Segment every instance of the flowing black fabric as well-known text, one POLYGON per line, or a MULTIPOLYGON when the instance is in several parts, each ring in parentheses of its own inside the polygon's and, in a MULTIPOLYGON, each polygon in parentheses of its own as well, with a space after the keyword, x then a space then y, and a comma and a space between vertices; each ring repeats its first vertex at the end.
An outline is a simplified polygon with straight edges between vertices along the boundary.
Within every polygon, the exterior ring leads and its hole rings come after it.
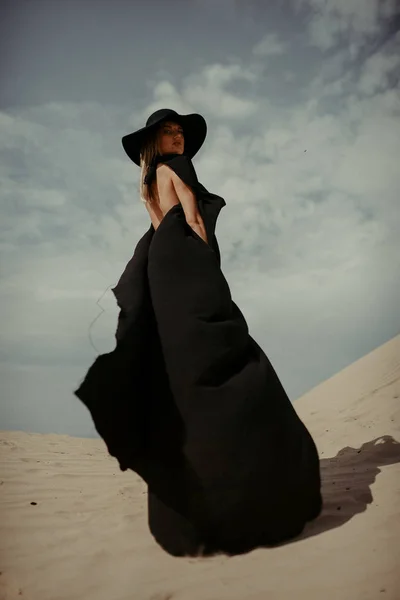
POLYGON ((133 469, 147 482, 149 527, 157 542, 169 553, 175 555, 194 555, 221 552, 232 554, 248 551, 255 547, 273 545, 298 535, 306 523, 320 514, 322 504, 318 453, 312 437, 296 413, 266 355, 249 334, 245 318, 231 297, 229 286, 222 272, 215 227, 219 213, 226 201, 208 192, 198 181, 191 160, 184 155, 170 155, 162 158, 195 193, 207 233, 208 245, 187 225, 181 204, 171 208, 155 232, 153 225, 140 240, 117 285, 113 290, 120 310, 114 351, 97 357, 75 395, 88 407, 97 430, 122 470, 133 469))

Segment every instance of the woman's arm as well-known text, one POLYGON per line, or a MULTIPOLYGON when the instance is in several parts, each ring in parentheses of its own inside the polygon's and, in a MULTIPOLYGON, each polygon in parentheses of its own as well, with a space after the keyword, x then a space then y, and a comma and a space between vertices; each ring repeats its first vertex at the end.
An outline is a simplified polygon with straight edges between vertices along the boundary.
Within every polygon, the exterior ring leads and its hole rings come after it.
POLYGON ((161 164, 157 169, 157 179, 160 198, 166 197, 171 194, 177 198, 181 204, 185 214, 186 221, 191 228, 208 244, 204 223, 199 211, 196 197, 191 188, 184 183, 171 167, 165 164, 161 164))
POLYGON ((195 195, 189 186, 187 186, 177 174, 172 170, 171 177, 173 187, 184 211, 187 223, 207 244, 208 242, 204 223, 199 211, 197 201, 195 195))

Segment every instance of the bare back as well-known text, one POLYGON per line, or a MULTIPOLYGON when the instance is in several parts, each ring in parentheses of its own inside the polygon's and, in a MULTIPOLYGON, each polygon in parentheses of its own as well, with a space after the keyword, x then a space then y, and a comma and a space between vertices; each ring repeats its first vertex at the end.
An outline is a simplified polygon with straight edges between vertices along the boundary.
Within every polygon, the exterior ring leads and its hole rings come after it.
POLYGON ((146 207, 149 213, 151 221, 155 230, 156 230, 167 212, 174 206, 180 203, 180 201, 175 190, 171 177, 172 171, 168 166, 164 164, 157 165, 156 178, 151 185, 151 190, 154 196, 154 201, 146 203, 146 207))

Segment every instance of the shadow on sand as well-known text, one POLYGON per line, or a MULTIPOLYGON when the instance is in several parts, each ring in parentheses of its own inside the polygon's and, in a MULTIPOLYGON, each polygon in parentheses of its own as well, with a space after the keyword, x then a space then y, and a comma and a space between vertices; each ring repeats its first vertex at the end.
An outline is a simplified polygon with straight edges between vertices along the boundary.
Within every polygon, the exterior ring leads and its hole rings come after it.
POLYGON ((365 511, 373 499, 371 487, 377 476, 381 471, 379 467, 400 463, 400 444, 391 436, 386 435, 365 443, 359 448, 346 447, 340 450, 335 457, 320 460, 322 484, 322 492, 324 507, 319 517, 308 524, 300 535, 279 545, 285 545, 296 542, 340 526, 347 522, 356 515, 365 511))

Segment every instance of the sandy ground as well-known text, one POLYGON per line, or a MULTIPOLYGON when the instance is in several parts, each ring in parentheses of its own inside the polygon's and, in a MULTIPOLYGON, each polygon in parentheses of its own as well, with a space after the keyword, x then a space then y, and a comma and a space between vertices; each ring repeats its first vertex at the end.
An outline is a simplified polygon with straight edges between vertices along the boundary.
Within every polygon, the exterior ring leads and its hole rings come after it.
POLYGON ((103 441, 9 431, 0 431, 0 598, 34 600, 322 600, 400 600, 400 339, 399 335, 320 385, 295 402, 295 408, 312 433, 320 452, 325 507, 322 515, 295 541, 275 549, 262 549, 237 557, 218 556, 206 559, 173 558, 163 552, 152 539, 147 527, 145 486, 133 472, 120 473, 116 461, 108 455, 103 441))

